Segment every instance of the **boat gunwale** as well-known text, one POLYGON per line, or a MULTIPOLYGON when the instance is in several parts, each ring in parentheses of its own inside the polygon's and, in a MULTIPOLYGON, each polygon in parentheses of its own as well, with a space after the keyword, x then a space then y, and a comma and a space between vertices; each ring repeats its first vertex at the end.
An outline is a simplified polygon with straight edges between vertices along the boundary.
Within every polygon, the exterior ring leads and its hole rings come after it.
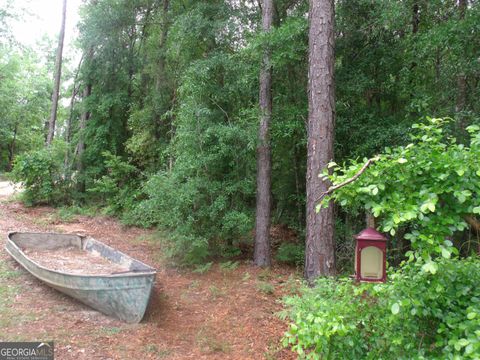
MULTIPOLYGON (((57 235, 71 235, 78 236, 82 241, 90 237, 79 234, 63 234, 51 232, 46 232, 42 233, 38 232, 24 232, 12 231, 7 233, 7 242, 11 244, 15 249, 19 251, 22 256, 37 267, 43 270, 53 273, 78 278, 87 278, 91 279, 94 278, 115 279, 125 277, 145 277, 151 275, 156 275, 156 269, 136 259, 97 240, 92 238, 96 242, 101 244, 120 253, 127 258, 137 262, 152 270, 140 271, 131 271, 114 274, 102 274, 98 275, 90 274, 78 274, 55 270, 51 269, 39 264, 26 254, 15 242, 10 236, 14 234, 25 234, 34 235, 38 234, 57 235)), ((18 261, 14 255, 10 252, 7 246, 5 246, 5 250, 16 260, 18 261)))

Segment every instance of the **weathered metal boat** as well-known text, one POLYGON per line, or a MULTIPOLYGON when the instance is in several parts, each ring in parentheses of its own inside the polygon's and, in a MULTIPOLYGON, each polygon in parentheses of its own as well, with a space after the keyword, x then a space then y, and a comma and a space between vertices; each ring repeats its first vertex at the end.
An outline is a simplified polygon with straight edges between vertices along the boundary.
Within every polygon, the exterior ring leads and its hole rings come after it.
POLYGON ((107 315, 114 316, 128 323, 139 323, 144 315, 152 289, 156 273, 155 269, 112 248, 90 237, 70 234, 44 233, 10 232, 8 236, 5 248, 8 253, 30 273, 48 285, 107 315), (40 251, 57 250, 63 248, 74 248, 83 250, 102 257, 114 263, 124 266, 126 271, 94 275, 73 274, 65 271, 61 271, 43 266, 29 257, 26 253, 27 249, 40 251))

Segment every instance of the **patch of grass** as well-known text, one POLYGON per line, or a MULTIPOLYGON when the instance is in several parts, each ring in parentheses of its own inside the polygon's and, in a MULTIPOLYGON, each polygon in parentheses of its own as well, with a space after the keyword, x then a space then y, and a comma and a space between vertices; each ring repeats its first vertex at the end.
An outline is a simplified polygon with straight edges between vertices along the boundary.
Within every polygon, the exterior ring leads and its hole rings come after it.
POLYGON ((7 203, 11 203, 18 202, 22 201, 22 192, 15 192, 15 193, 11 195, 7 198, 1 200, 7 203))
POLYGON ((200 283, 198 280, 195 280, 191 282, 189 286, 190 289, 197 289, 199 287, 200 283))
POLYGON ((35 315, 29 313, 25 314, 19 314, 15 313, 12 304, 16 295, 22 291, 21 283, 18 278, 25 272, 21 269, 12 269, 5 260, 0 260, 0 328, 9 326, 13 323, 24 323, 35 319, 35 315))
POLYGON ((92 207, 83 207, 72 205, 73 206, 61 207, 56 211, 55 215, 56 219, 62 222, 71 222, 75 220, 77 216, 87 216, 91 217, 95 216, 98 212, 98 208, 92 207))
POLYGON ((210 262, 203 265, 197 265, 193 271, 195 273, 203 274, 207 272, 211 269, 213 262, 210 262))
POLYGON ((157 359, 161 359, 166 357, 170 355, 171 353, 171 351, 167 349, 164 349, 160 350, 156 344, 148 344, 144 346, 144 351, 148 353, 153 354, 155 355, 157 359))
POLYGON ((99 332, 100 333, 106 335, 115 335, 120 333, 121 331, 122 333, 122 329, 118 327, 102 327, 98 330, 99 332))
POLYGON ((251 277, 250 273, 248 272, 247 272, 243 275, 242 280, 243 281, 248 281, 251 277))
POLYGON ((269 344, 267 350, 264 354, 264 356, 265 360, 274 360, 278 359, 279 355, 279 352, 281 352, 283 348, 279 343, 273 341, 269 341, 269 344))
POLYGON ((15 290, 13 287, 0 285, 0 328, 9 326, 13 319, 13 313, 11 305, 13 301, 15 290))
POLYGON ((47 227, 52 224, 52 219, 51 217, 43 218, 32 218, 28 216, 25 216, 24 220, 30 221, 36 225, 44 228, 47 227))
POLYGON ((261 271, 258 275, 258 279, 263 281, 267 281, 272 279, 273 275, 271 270, 269 269, 271 268, 266 268, 262 270, 261 271))
POLYGON ((56 217, 62 222, 64 222, 68 223, 74 221, 76 217, 76 214, 70 209, 72 208, 67 208, 63 207, 63 208, 58 209, 56 213, 56 217))
POLYGON ((140 235, 135 238, 134 241, 136 243, 141 243, 146 242, 149 244, 157 244, 161 243, 162 239, 163 239, 160 233, 158 232, 154 232, 156 233, 144 234, 140 235))
MULTIPOLYGON (((4 336, 2 339, 2 341, 14 342, 31 341, 27 336, 19 334, 7 334, 5 338, 4 336)), ((1 328, 1 323, 0 326, 1 328)))
POLYGON ((213 299, 217 299, 216 298, 225 296, 226 294, 225 290, 219 288, 213 285, 209 287, 209 290, 211 294, 213 299))
POLYGON ((18 270, 10 269, 6 267, 3 263, 0 263, 0 278, 1 280, 5 280, 14 279, 19 277, 22 275, 22 271, 18 270))
POLYGON ((236 270, 238 268, 239 264, 239 262, 237 261, 225 261, 227 262, 220 263, 220 268, 224 273, 236 270))
POLYGON ((196 341, 199 347, 205 352, 223 353, 227 353, 231 351, 231 347, 229 343, 223 340, 219 339, 211 332, 207 326, 203 326, 199 331, 196 337, 196 341))
POLYGON ((302 281, 298 278, 293 275, 290 275, 286 282, 283 284, 283 288, 291 295, 297 294, 300 290, 302 287, 302 281))
POLYGON ((265 294, 270 295, 274 293, 275 289, 273 285, 267 282, 258 282, 256 286, 259 291, 265 294))

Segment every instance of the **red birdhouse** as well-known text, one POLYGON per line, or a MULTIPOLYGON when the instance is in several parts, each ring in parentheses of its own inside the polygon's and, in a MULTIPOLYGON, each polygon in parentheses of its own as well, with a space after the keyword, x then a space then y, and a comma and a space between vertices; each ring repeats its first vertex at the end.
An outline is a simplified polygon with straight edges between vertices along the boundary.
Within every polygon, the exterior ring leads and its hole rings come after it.
POLYGON ((355 262, 355 277, 357 281, 370 282, 386 282, 386 248, 387 238, 382 234, 372 228, 368 228, 353 237, 356 239, 355 262))

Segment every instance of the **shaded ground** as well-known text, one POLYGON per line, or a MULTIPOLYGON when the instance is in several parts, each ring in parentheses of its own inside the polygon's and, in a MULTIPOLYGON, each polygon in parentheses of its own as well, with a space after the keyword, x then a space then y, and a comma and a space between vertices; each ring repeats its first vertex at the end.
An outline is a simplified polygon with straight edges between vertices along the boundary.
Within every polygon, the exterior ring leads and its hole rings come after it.
POLYGON ((57 359, 295 359, 294 354, 280 348, 279 343, 286 326, 275 314, 282 309, 277 299, 296 288, 298 283, 291 270, 278 268, 268 271, 257 269, 246 263, 214 264, 211 270, 202 275, 166 267, 161 259, 161 248, 154 232, 133 228, 125 228, 112 219, 100 216, 92 217, 78 216, 68 222, 61 221, 56 210, 47 207, 27 208, 15 201, 8 201, 0 196, 0 340, 7 341, 37 341, 54 340, 57 359), (23 231, 27 230, 85 233, 157 268, 158 272, 156 283, 145 319, 139 324, 127 324, 101 314, 47 287, 21 268, 2 248, 8 231, 23 231))

